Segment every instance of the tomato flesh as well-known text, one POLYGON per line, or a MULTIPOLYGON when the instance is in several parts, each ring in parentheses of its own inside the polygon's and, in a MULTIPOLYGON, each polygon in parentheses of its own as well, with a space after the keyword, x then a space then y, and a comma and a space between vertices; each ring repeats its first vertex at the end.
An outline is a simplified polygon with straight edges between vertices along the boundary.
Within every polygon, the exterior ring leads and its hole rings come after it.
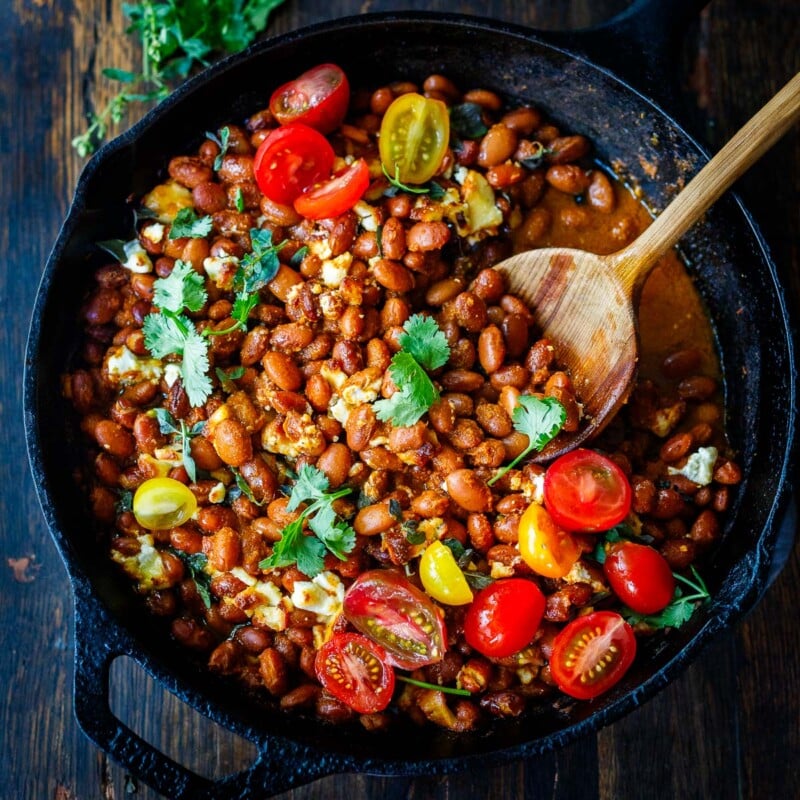
POLYGON ((623 542, 612 546, 607 554, 604 565, 604 571, 613 590, 620 600, 633 610, 642 614, 653 614, 662 610, 672 601, 675 590, 675 580, 668 563, 661 554, 649 546, 632 542, 623 542))
POLYGON ((567 531, 596 532, 608 530, 623 521, 630 511, 632 492, 629 481, 618 465, 599 453, 586 449, 577 449, 555 460, 546 471, 544 482, 544 498, 546 506, 556 524, 567 531))
POLYGON ((315 658, 315 675, 328 692, 358 712, 366 714, 382 711, 390 702, 395 684, 394 670, 388 665, 383 648, 363 635, 350 633, 337 633, 319 649, 315 658))
POLYGON ((456 561, 452 551, 440 541, 436 540, 429 545, 421 556, 419 566, 419 573, 423 586, 428 594, 436 600, 447 605, 464 605, 473 601, 473 594, 461 569, 456 561))
POLYGON ((449 142, 449 115, 445 103, 414 93, 406 93, 395 99, 386 111, 381 124, 379 146, 381 160, 388 174, 404 183, 424 183, 435 175, 447 150, 449 142))
POLYGON ((536 503, 532 503, 521 517, 519 527, 519 551, 524 562, 538 574, 550 578, 561 578, 568 574, 582 553, 579 544, 571 534, 560 529, 544 507, 536 503))
POLYGON ((319 182, 328 178, 335 158, 332 146, 322 134, 307 125, 296 123, 276 129, 259 146, 254 159, 255 179, 262 193, 274 202, 284 205, 291 205, 302 192, 319 182))
POLYGON ((369 168, 362 158, 355 162, 343 173, 301 194, 294 202, 295 210, 306 218, 316 220, 336 217, 350 210, 358 201, 369 186, 369 168))
POLYGON ((174 479, 165 477, 147 479, 137 489, 133 499, 132 509, 137 522, 143 527, 149 530, 165 530, 181 525, 190 519, 197 509, 197 500, 191 490, 184 484, 174 479))
POLYGON ((377 569, 362 573, 347 591, 343 605, 344 616, 359 631, 383 647, 389 664, 404 669, 413 669, 441 661, 446 650, 446 636, 442 611, 426 594, 414 586, 399 573, 377 569))
POLYGON ((618 682, 631 666, 636 654, 636 639, 631 627, 617 612, 599 611, 575 619, 559 632, 554 639, 550 663, 551 673, 561 691, 577 699, 586 700, 602 694, 618 682))
POLYGON ((300 122, 323 133, 329 133, 338 128, 345 116, 349 102, 350 94, 349 82, 344 72, 336 64, 321 64, 307 71, 295 79, 279 87, 271 96, 269 107, 272 114, 283 125, 296 122, 300 122))
POLYGON ((472 648, 489 657, 502 658, 518 652, 531 642, 541 622, 545 607, 545 598, 538 586, 530 580, 519 578, 500 579, 478 592, 467 611, 464 622, 465 639, 472 648))

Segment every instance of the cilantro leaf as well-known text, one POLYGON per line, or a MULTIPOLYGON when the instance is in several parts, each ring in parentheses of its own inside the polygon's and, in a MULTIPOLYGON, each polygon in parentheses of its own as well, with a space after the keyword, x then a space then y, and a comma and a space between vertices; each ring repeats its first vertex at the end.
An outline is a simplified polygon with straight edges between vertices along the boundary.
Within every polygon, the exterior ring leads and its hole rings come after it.
POLYGON ((185 317, 151 313, 144 318, 143 329, 146 347, 154 357, 161 358, 170 354, 181 354, 186 336, 186 329, 192 323, 185 317))
POLYGON ((194 312, 200 310, 207 300, 203 276, 196 272, 189 263, 178 260, 169 276, 155 280, 154 304, 164 310, 180 313, 184 307, 194 312))
POLYGON ((182 352, 183 359, 182 368, 183 385, 190 403, 194 407, 199 407, 203 405, 212 391, 211 381, 207 373, 209 369, 208 348, 208 342, 192 325, 185 340, 182 352))
POLYGON ((488 129, 483 119, 483 109, 475 103, 466 102, 449 108, 451 131, 462 139, 478 139, 487 133, 488 129))
POLYGON ((355 532, 349 524, 339 519, 332 505, 335 500, 350 493, 350 488, 329 492, 329 482, 327 476, 315 467, 303 465, 292 488, 287 506, 288 511, 297 510, 301 504, 310 502, 297 518, 282 530, 280 539, 274 546, 272 555, 260 562, 258 566, 262 569, 286 566, 296 563, 299 570, 312 578, 323 570, 326 551, 343 561, 355 546, 355 532), (306 520, 313 535, 305 535, 303 525, 306 520))
POLYGON ((207 236, 211 233, 213 222, 211 216, 198 217, 195 211, 191 208, 182 208, 176 215, 173 221, 167 238, 171 240, 182 238, 202 238, 207 236))
POLYGON ((243 366, 240 366, 224 370, 218 367, 215 369, 217 377, 219 380, 224 391, 230 394, 236 391, 237 387, 233 382, 243 376, 245 370, 243 366))
POLYGON ((234 198, 234 203, 237 211, 241 213, 245 211, 245 201, 243 192, 240 186, 237 186, 235 191, 234 198))
POLYGON ((294 253, 290 260, 291 265, 294 267, 299 267, 302 263, 303 260, 308 253, 309 249, 307 245, 303 245, 294 253))
POLYGON ((400 338, 401 350, 393 356, 389 369, 392 380, 400 389, 392 397, 379 400, 373 406, 379 421, 391 421, 396 427, 405 427, 415 424, 439 398, 439 393, 424 368, 435 369, 447 362, 451 353, 445 337, 433 318, 414 314, 403 326, 404 331, 400 338))
POLYGON ((415 314, 407 320, 403 326, 403 331, 398 340, 403 350, 410 354, 422 367, 428 370, 434 370, 446 364, 450 354, 450 349, 444 333, 433 318, 419 314, 415 314))
POLYGON ((211 575, 206 571, 207 561, 206 555, 202 553, 196 553, 190 554, 168 546, 166 550, 180 559, 186 568, 206 608, 211 608, 211 575))
POLYGON ((257 506, 263 506, 265 501, 257 501, 252 491, 252 490, 238 470, 232 467, 230 468, 235 480, 236 486, 240 493, 257 506))
POLYGON ((159 424, 159 429, 162 434, 180 434, 180 429, 177 422, 166 408, 159 407, 154 409, 153 412, 159 424))
POLYGON ((518 400, 518 405, 513 409, 512 420, 516 430, 528 436, 530 444, 510 464, 500 469, 487 483, 491 486, 501 477, 534 450, 539 451, 545 447, 560 431, 566 420, 566 412, 563 406, 559 401, 552 397, 538 398, 528 395, 521 395, 518 400))
POLYGON ((252 250, 241 259, 239 268, 234 279, 234 286, 249 294, 257 292, 268 284, 276 275, 280 266, 278 253, 287 242, 285 241, 273 246, 272 239, 272 231, 258 228, 251 228, 250 233, 252 250))
POLYGON ((219 130, 219 136, 207 131, 205 134, 207 138, 219 145, 220 151, 217 155, 213 164, 213 169, 218 172, 221 167, 228 149, 229 143, 230 129, 226 126, 219 130))

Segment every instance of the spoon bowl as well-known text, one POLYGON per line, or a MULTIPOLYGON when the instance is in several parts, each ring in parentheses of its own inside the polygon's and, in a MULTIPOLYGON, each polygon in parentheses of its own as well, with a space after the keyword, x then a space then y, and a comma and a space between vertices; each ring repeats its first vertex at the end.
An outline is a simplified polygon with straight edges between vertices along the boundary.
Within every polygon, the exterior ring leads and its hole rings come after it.
POLYGON ((800 118, 800 77, 799 73, 745 124, 636 240, 616 253, 604 256, 569 248, 545 248, 518 253, 493 267, 504 275, 509 290, 527 303, 543 337, 549 339, 554 348, 556 361, 569 375, 584 412, 581 424, 576 431, 563 431, 533 458, 536 462, 548 461, 592 439, 604 429, 631 394, 635 380, 639 351, 637 313, 642 286, 656 263, 727 189, 800 118))

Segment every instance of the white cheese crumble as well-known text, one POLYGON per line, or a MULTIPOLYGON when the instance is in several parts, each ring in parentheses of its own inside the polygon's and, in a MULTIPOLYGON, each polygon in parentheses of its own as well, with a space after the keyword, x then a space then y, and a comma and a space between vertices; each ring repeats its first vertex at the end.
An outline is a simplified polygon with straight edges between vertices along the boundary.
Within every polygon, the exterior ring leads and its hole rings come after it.
POLYGON ((153 271, 153 265, 149 256, 137 239, 135 239, 125 244, 123 249, 127 260, 121 265, 125 268, 134 273, 141 274, 146 274, 153 271))
POLYGON ((165 231, 165 227, 163 223, 155 222, 144 227, 141 232, 142 236, 155 244, 160 243, 163 239, 165 231))
POLYGON ((483 230, 494 228, 502 223, 503 219, 502 213, 495 203, 494 191, 486 179, 479 173, 473 170, 468 170, 462 184, 462 195, 467 207, 462 215, 454 215, 452 220, 456 226, 459 234, 465 236, 483 230))
POLYGON ((361 228, 366 231, 372 232, 376 232, 380 224, 380 211, 362 200, 359 200, 353 208, 353 210, 359 218, 361 228))
POLYGON ((127 556, 116 550, 112 550, 111 555, 112 559, 121 566, 130 577, 138 581, 138 590, 145 592, 167 587, 167 577, 161 557, 154 545, 152 534, 144 534, 137 537, 141 548, 135 555, 127 556))
POLYGON ((203 269, 211 280, 215 283, 218 288, 225 290, 231 290, 233 287, 234 278, 238 269, 239 263, 239 259, 234 256, 227 255, 222 257, 207 257, 203 262, 203 269))
POLYGON ((668 470, 669 474, 674 475, 680 474, 701 486, 705 486, 711 483, 713 478, 713 468, 718 456, 718 449, 712 446, 710 447, 701 447, 694 453, 689 456, 685 465, 681 468, 669 467, 668 470))
POLYGON ((179 211, 184 208, 193 208, 192 191, 174 181, 170 180, 153 188, 149 193, 145 195, 142 201, 143 206, 154 212, 161 223, 171 223, 179 211))
POLYGON ((128 385, 138 383, 146 380, 153 381, 159 381, 164 370, 161 360, 155 359, 138 357, 123 344, 110 350, 105 363, 105 371, 109 381, 114 384, 121 385, 128 385))
POLYGON ((217 504, 221 503, 225 500, 226 494, 226 490, 225 486, 222 482, 218 482, 209 492, 208 497, 210 503, 217 504))
POLYGON ((168 363, 164 368, 164 381, 170 389, 182 376, 180 365, 172 363, 168 363))
POLYGON ((329 571, 322 571, 310 581, 295 581, 291 597, 291 601, 295 608, 304 610, 314 613, 324 621, 336 616, 341 612, 345 591, 344 585, 336 574, 329 571))
POLYGON ((346 276, 353 260, 352 253, 346 252, 334 258, 322 261, 321 275, 322 279, 326 286, 333 288, 338 287, 346 276))

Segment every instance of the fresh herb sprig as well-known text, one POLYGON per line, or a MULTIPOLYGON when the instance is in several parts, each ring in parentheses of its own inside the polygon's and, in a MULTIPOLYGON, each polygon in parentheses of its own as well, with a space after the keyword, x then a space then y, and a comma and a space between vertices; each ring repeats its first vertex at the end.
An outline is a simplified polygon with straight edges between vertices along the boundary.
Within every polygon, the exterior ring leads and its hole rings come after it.
POLYGON ((285 0, 193 0, 187 3, 176 0, 141 0, 137 3, 123 3, 122 8, 131 23, 125 33, 136 35, 142 45, 141 72, 135 72, 112 68, 102 70, 105 77, 121 84, 121 88, 100 111, 90 113, 88 130, 73 139, 72 144, 81 157, 89 156, 106 137, 110 127, 120 123, 128 107, 133 103, 149 103, 167 98, 174 84, 188 77, 195 68, 205 66, 217 55, 237 52, 245 48, 266 28, 270 13, 285 0))
POLYGON ((691 569, 694 580, 673 572, 675 579, 689 589, 688 593, 677 585, 673 600, 660 613, 653 615, 642 615, 626 608, 622 608, 622 614, 630 624, 644 623, 652 628, 659 629, 669 627, 680 627, 691 618, 696 608, 710 598, 710 594, 705 583, 693 565, 691 569))
POLYGON ((399 191, 420 195, 427 194, 434 200, 442 199, 445 195, 443 187, 435 181, 431 181, 426 184, 415 186, 410 186, 402 182, 399 177, 400 168, 398 163, 395 167, 395 174, 391 175, 384 164, 381 164, 383 173, 391 185, 392 188, 383 193, 386 196, 392 196, 399 191))
POLYGON ((455 687, 443 686, 422 681, 401 675, 396 675, 396 679, 403 682, 416 687, 425 689, 438 691, 447 694, 465 697, 469 697, 472 695, 468 690, 455 687))
POLYGON ((434 370, 446 364, 450 355, 450 349, 444 334, 433 319, 416 313, 406 321, 399 339, 401 350, 393 356, 389 368, 391 380, 400 388, 392 397, 376 401, 373 406, 379 421, 390 421, 397 427, 410 426, 417 422, 439 398, 439 393, 426 371, 434 370))
POLYGON ((301 504, 307 503, 298 518, 283 528, 280 540, 275 544, 272 555, 258 563, 261 569, 269 569, 297 564, 298 569, 307 576, 314 577, 323 570, 326 551, 344 561, 355 545, 355 532, 349 524, 338 518, 332 506, 336 500, 349 494, 352 490, 348 487, 330 493, 328 477, 315 467, 303 465, 292 488, 286 510, 290 512, 297 510, 301 504), (303 528, 306 521, 313 535, 306 535, 303 528))
POLYGON ((538 398, 528 395, 520 395, 517 406, 513 409, 512 420, 516 430, 528 436, 529 444, 512 462, 499 470, 487 483, 492 485, 533 451, 540 451, 559 433, 566 420, 566 412, 563 405, 553 397, 538 398))
POLYGON ((161 433, 167 435, 175 435, 179 437, 183 465, 192 483, 197 483, 197 467, 191 452, 190 444, 191 438, 200 434, 206 422, 200 421, 189 427, 183 419, 176 421, 166 408, 155 408, 154 413, 158 422, 161 433))
POLYGON ((168 239, 173 240, 181 238, 203 238, 207 236, 211 233, 213 222, 211 216, 207 216, 199 217, 195 211, 191 208, 182 208, 177 213, 171 225, 170 230, 168 235, 168 239))

